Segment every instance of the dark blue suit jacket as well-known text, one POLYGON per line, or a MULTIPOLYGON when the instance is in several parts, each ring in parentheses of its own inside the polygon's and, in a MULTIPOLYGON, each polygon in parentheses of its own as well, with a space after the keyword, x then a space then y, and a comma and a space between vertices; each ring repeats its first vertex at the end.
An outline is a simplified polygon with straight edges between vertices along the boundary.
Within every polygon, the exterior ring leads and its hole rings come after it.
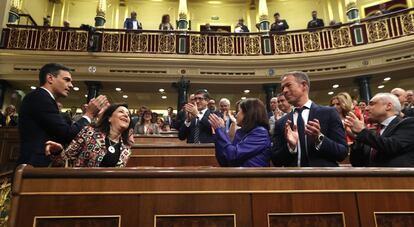
POLYGON ((21 143, 21 152, 19 160, 19 164, 29 164, 34 166, 43 167, 49 166, 50 158, 45 156, 45 142, 51 140, 63 144, 68 144, 78 133, 83 127, 89 123, 85 118, 82 118, 70 126, 60 113, 55 100, 50 96, 48 92, 41 88, 39 88, 25 96, 22 102, 19 114, 19 131, 21 143))
MULTIPOLYGON (((200 131, 199 137, 200 141, 200 143, 213 143, 214 141, 213 139, 211 126, 208 120, 208 118, 211 112, 207 109, 203 117, 200 121, 199 123, 200 131)), ((183 121, 179 131, 179 140, 183 140, 187 139, 187 143, 194 143, 194 132, 196 119, 194 118, 191 122, 190 126, 188 128, 183 121)))
MULTIPOLYGON (((133 20, 130 18, 126 18, 125 22, 124 23, 124 28, 130 30, 134 29, 133 28, 133 20)), ((137 24, 138 30, 142 29, 142 24, 137 20, 138 23, 137 24)))
MULTIPOLYGON (((345 130, 337 112, 334 108, 321 106, 314 103, 312 103, 309 114, 308 120, 318 119, 321 127, 321 133, 325 135, 325 137, 321 145, 319 150, 316 150, 315 143, 309 136, 307 140, 308 158, 309 158, 308 162, 310 167, 333 167, 338 166, 337 162, 343 161, 346 157, 348 153, 348 148, 345 135, 345 130)), ((272 160, 275 166, 297 166, 297 154, 290 153, 284 134, 284 125, 289 118, 293 123, 293 111, 286 115, 275 123, 275 131, 273 139, 272 160)))
POLYGON ((374 132, 367 129, 362 130, 357 136, 355 142, 351 147, 350 163, 354 166, 397 167, 414 167, 414 118, 409 117, 404 119, 396 116, 385 129, 382 135, 378 135, 374 132), (373 148, 377 150, 375 157, 371 157, 371 149, 373 148))

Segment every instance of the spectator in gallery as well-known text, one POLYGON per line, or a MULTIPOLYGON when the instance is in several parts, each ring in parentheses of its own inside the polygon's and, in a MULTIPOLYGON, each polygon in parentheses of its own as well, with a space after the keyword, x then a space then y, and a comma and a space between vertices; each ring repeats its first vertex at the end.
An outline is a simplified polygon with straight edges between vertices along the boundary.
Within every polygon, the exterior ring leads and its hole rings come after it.
POLYGON ((379 10, 381 15, 389 14, 390 12, 391 11, 387 10, 387 7, 385 3, 383 3, 379 5, 379 10))
POLYGON ((235 27, 235 33, 249 32, 249 31, 248 27, 244 24, 244 19, 242 18, 241 17, 238 21, 238 22, 235 27))
POLYGON ((49 16, 47 16, 43 18, 43 26, 46 27, 50 27, 51 25, 51 17, 49 16))
POLYGON ((279 32, 284 31, 288 29, 289 29, 289 27, 286 20, 282 19, 280 19, 280 15, 277 11, 274 15, 274 18, 275 22, 271 24, 270 32, 279 32))
POLYGON ((142 30, 142 26, 141 22, 137 20, 137 13, 134 11, 131 12, 131 17, 126 19, 124 23, 124 29, 131 30, 142 30))
POLYGON ((237 130, 233 140, 231 140, 228 134, 225 130, 225 125, 224 120, 215 114, 211 114, 209 117, 209 121, 213 129, 216 155, 217 160, 222 167, 266 167, 270 166, 271 151, 271 140, 268 131, 270 129, 264 104, 258 99, 254 98, 250 98, 240 102, 239 109, 236 118, 237 125, 241 127, 241 128, 237 130))
POLYGON ((311 20, 308 22, 307 29, 312 29, 324 27, 324 23, 323 19, 317 18, 317 11, 312 11, 312 20, 311 20))
POLYGON ((128 106, 125 104, 112 104, 105 110, 96 125, 85 126, 72 141, 65 150, 61 144, 51 141, 47 141, 46 144, 45 154, 51 157, 52 162, 52 166, 61 167, 65 166, 74 167, 125 167, 131 153, 130 149, 131 141, 130 129, 132 128, 128 106))
POLYGON ((62 31, 68 31, 70 28, 70 22, 68 20, 64 20, 63 23, 62 31))
POLYGON ((338 22, 334 19, 330 21, 329 26, 334 27, 339 27, 343 24, 340 22, 338 22))
POLYGON ((159 26, 159 30, 174 30, 174 28, 172 24, 170 22, 170 16, 168 14, 164 14, 162 17, 162 18, 161 22, 159 26))

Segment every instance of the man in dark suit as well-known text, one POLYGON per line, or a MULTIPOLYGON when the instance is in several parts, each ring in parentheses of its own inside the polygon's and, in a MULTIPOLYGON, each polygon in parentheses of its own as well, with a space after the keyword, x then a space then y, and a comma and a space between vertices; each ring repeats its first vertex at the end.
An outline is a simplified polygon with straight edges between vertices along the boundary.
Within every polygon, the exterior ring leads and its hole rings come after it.
POLYGON ((186 113, 186 118, 184 122, 181 126, 179 132, 179 139, 183 140, 187 139, 187 143, 213 143, 213 139, 211 126, 208 120, 208 118, 211 112, 207 107, 210 96, 206 90, 203 89, 196 92, 194 98, 195 104, 190 102, 185 105, 184 109, 186 113))
POLYGON ((312 11, 312 20, 308 22, 307 27, 307 29, 313 29, 320 28, 324 27, 324 21, 321 19, 317 18, 317 11, 312 11))
POLYGON ((310 100, 308 95, 310 84, 308 76, 302 72, 291 72, 282 76, 281 86, 284 96, 290 104, 294 107, 293 111, 286 115, 276 122, 274 137, 274 143, 272 151, 272 160, 275 166, 290 166, 313 167, 333 167, 338 166, 337 162, 344 160, 347 155, 348 151, 343 125, 336 110, 331 107, 320 106, 310 100))
POLYGON ((414 167, 414 118, 410 117, 403 119, 398 115, 401 110, 401 106, 397 97, 390 93, 379 93, 371 99, 367 108, 369 120, 377 124, 377 129, 373 132, 366 128, 364 122, 359 120, 353 113, 345 119, 345 125, 351 129, 355 137, 355 142, 351 147, 351 152, 350 161, 353 166, 375 166, 398 167, 414 167))
POLYGON ((124 23, 124 29, 131 30, 142 30, 142 24, 137 19, 137 13, 134 11, 131 12, 131 17, 126 19, 124 23))
POLYGON ((168 107, 167 110, 167 114, 164 118, 164 120, 165 124, 170 126, 170 128, 174 128, 176 124, 176 116, 177 118, 176 114, 173 113, 173 107, 168 107))
POLYGON ((271 24, 271 28, 270 31, 273 32, 281 32, 286 30, 290 28, 289 27, 285 19, 280 19, 280 15, 279 13, 275 13, 274 16, 275 22, 271 24))
POLYGON ((21 152, 18 164, 28 164, 38 167, 45 167, 49 165, 50 159, 45 154, 45 142, 51 140, 63 144, 68 144, 85 125, 89 124, 94 117, 98 114, 98 112, 109 104, 105 96, 101 96, 91 100, 86 109, 85 115, 71 126, 67 123, 60 113, 56 101, 56 99, 68 96, 69 92, 73 87, 70 69, 62 65, 51 63, 45 65, 40 69, 39 76, 39 81, 40 87, 25 96, 22 102, 19 114, 19 131, 21 143, 21 152))

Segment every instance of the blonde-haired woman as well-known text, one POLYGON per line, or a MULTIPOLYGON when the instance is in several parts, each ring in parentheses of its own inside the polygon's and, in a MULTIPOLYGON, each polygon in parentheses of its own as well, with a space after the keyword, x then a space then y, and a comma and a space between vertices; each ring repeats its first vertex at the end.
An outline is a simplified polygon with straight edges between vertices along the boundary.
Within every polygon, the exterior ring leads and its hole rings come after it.
MULTIPOLYGON (((353 106, 352 98, 351 97, 348 93, 344 92, 340 92, 340 93, 332 98, 330 102, 330 106, 335 107, 343 124, 347 115, 351 112, 356 115, 359 119, 362 119, 361 111, 353 106)), ((347 133, 347 140, 348 144, 353 142, 353 138, 349 135, 350 133, 347 133)), ((344 124, 344 126, 346 131, 350 132, 350 129, 346 128, 344 124)))

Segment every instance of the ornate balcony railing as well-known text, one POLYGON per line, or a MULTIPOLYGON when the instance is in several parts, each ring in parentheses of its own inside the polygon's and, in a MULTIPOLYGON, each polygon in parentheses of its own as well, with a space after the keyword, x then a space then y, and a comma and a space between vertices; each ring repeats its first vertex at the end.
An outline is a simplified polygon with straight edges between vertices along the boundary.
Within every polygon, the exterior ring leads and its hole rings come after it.
POLYGON ((17 26, 11 25, 3 31, 1 47, 7 49, 43 50, 60 51, 88 51, 118 53, 174 54, 203 55, 244 56, 271 55, 291 54, 322 51, 362 45, 398 38, 414 34, 414 8, 405 10, 377 17, 365 19, 357 23, 349 23, 339 26, 327 27, 315 30, 299 30, 280 33, 224 33, 212 32, 208 33, 175 31, 156 31, 152 30, 132 31, 113 29, 99 29, 95 31, 88 31, 72 28, 65 31, 58 27, 17 26))

